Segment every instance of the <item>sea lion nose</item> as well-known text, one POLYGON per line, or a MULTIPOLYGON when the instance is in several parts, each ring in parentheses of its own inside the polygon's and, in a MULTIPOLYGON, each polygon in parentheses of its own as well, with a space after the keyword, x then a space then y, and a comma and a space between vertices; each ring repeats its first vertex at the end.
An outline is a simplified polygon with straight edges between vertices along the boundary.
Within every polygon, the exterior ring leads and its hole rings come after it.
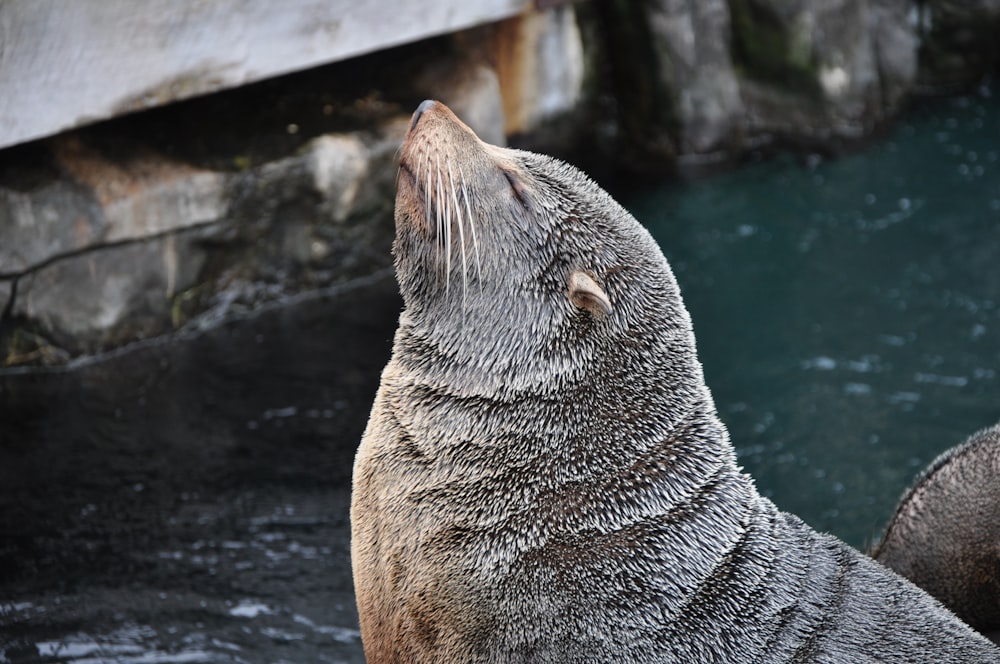
POLYGON ((437 102, 429 99, 423 101, 417 108, 412 117, 409 129, 411 131, 415 128, 423 113, 432 108, 437 102))

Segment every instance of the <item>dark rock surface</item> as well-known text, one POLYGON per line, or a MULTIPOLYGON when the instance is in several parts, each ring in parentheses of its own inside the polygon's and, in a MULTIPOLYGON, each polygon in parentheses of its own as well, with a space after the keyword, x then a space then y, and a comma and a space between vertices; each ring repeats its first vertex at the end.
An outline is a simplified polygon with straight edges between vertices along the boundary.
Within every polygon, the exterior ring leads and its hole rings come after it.
POLYGON ((166 518, 191 494, 285 486, 341 486, 349 480, 354 451, 365 424, 381 367, 386 363, 400 302, 389 270, 348 285, 321 290, 165 339, 146 341, 109 354, 76 360, 63 367, 8 369, 0 374, 0 498, 0 594, 13 597, 22 586, 59 588, 73 579, 85 578, 91 565, 104 570, 122 569, 138 562, 123 558, 114 564, 114 556, 131 555, 127 541, 157 543, 171 530, 166 518), (113 520, 100 518, 103 510, 126 511, 113 520), (78 519, 91 511, 95 519, 78 519))
POLYGON ((367 278, 291 298, 166 338, 152 339, 99 356, 75 359, 60 367, 0 370, 0 615, 0 660, 14 662, 87 661, 300 661, 363 662, 352 591, 347 517, 351 464, 389 348, 400 305, 391 273, 386 270, 367 278))
POLYGON ((995 73, 1000 59, 1000 42, 996 39, 1000 29, 1000 2, 996 0, 920 0, 913 4, 914 17, 920 40, 920 86, 929 92, 947 91, 973 84, 985 76, 995 73))

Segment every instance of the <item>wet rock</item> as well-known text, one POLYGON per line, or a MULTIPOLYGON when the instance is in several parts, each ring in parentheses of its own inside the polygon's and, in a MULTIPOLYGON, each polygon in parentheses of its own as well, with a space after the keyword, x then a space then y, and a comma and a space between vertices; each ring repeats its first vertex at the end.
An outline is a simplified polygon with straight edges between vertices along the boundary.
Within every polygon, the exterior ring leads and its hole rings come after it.
POLYGON ((103 214, 104 231, 99 240, 109 242, 147 237, 170 231, 212 222, 222 217, 226 208, 224 175, 172 160, 140 147, 116 161, 71 137, 55 141, 56 162, 76 181, 88 187, 95 195, 103 214))
POLYGON ((668 117, 675 122, 680 155, 704 154, 733 147, 741 132, 740 122, 743 112, 743 106, 726 36, 730 33, 730 18, 726 0, 688 1, 665 0, 649 4, 648 17, 655 46, 655 66, 659 84, 669 91, 671 102, 668 117))
POLYGON ((118 162, 85 144, 76 137, 63 137, 52 142, 53 161, 61 174, 25 190, 0 184, 0 234, 5 238, 0 250, 0 273, 22 273, 65 255, 105 244, 148 237, 217 220, 225 213, 225 178, 223 174, 195 168, 147 151, 134 151, 118 162))
POLYGON ((807 142, 860 138, 898 110, 900 100, 912 86, 916 73, 916 39, 907 18, 908 5, 901 0, 886 0, 877 3, 849 0, 833 3, 805 3, 789 0, 733 0, 734 58, 745 73, 743 90, 749 113, 749 134, 772 135, 807 142))
POLYGON ((0 241, 0 274, 18 274, 54 258, 96 244, 105 233, 104 217, 92 192, 74 182, 66 180, 55 180, 24 191, 0 185, 0 241))
POLYGON ((40 327, 52 343, 74 354, 93 351, 161 333, 171 329, 172 301, 175 295, 193 284, 204 260, 204 253, 197 245, 197 231, 160 236, 146 241, 115 245, 65 258, 34 271, 20 279, 12 313, 40 327))
MULTIPOLYGON (((60 137, 51 147, 56 170, 16 187, 8 177, 0 182, 0 227, 5 241, 0 249, 0 277, 18 278, 18 291, 10 308, 12 331, 0 340, 6 362, 61 361, 81 353, 91 353, 252 308, 270 300, 368 275, 390 264, 395 154, 406 130, 407 117, 397 116, 370 129, 315 136, 292 154, 237 171, 212 170, 183 163, 152 150, 136 141, 116 140, 113 149, 95 147, 75 137, 60 137), (63 349, 70 354, 41 352, 48 348, 63 349)), ((5 305, 13 290, 7 285, 0 294, 5 305)))
POLYGON ((370 157, 368 149, 356 135, 323 135, 311 141, 306 150, 309 171, 312 175, 313 185, 323 200, 325 211, 334 222, 344 222, 355 209, 367 207, 366 201, 359 201, 359 194, 362 190, 364 181, 370 172, 370 157))
POLYGON ((0 317, 5 312, 11 297, 13 290, 13 284, 12 280, 0 280, 0 317))
POLYGON ((624 143, 619 149, 630 169, 641 171, 659 170, 679 163, 694 165, 704 161, 720 161, 737 153, 743 144, 744 107, 740 91, 740 82, 730 49, 731 17, 727 0, 656 0, 648 3, 615 2, 598 5, 598 20, 606 35, 605 39, 624 143))
POLYGON ((913 9, 903 0, 882 0, 871 7, 873 25, 876 66, 882 99, 882 105, 888 114, 898 112, 914 89, 919 71, 919 37, 911 20, 904 20, 913 9))
POLYGON ((410 118, 408 113, 380 124, 377 131, 369 135, 366 142, 371 166, 369 176, 365 178, 360 186, 353 213, 357 217, 376 221, 373 225, 376 236, 391 242, 395 231, 393 215, 398 167, 398 152, 408 130, 410 118), (384 222, 381 226, 377 223, 378 219, 384 222))
POLYGON ((392 211, 396 153, 409 120, 401 116, 368 133, 322 135, 309 142, 295 155, 265 164, 240 175, 234 186, 231 210, 225 224, 231 245, 222 263, 216 262, 216 278, 269 282, 287 293, 361 276, 388 264, 392 233, 392 211))
POLYGON ((599 16, 612 68, 622 130, 630 143, 627 160, 634 162, 675 162, 682 166, 724 160, 775 139, 822 149, 843 140, 861 138, 898 111, 916 78, 918 44, 905 0, 842 0, 830 3, 812 3, 799 0, 658 0, 646 3, 613 2, 601 5, 599 16))
POLYGON ((308 196, 323 204, 324 211, 336 221, 342 222, 356 209, 359 190, 370 169, 368 149, 360 137, 353 134, 331 134, 320 136, 310 141, 293 156, 266 163, 243 174, 244 188, 251 187, 250 202, 254 205, 275 205, 304 196, 308 196))
POLYGON ((646 4, 615 0, 592 5, 584 14, 588 33, 594 33, 593 42, 599 45, 600 51, 597 59, 606 63, 599 73, 604 77, 612 99, 615 130, 612 136, 612 148, 617 162, 633 172, 661 169, 675 160, 677 152, 674 137, 677 125, 670 88, 660 84, 659 61, 651 32, 651 23, 647 19, 646 4))

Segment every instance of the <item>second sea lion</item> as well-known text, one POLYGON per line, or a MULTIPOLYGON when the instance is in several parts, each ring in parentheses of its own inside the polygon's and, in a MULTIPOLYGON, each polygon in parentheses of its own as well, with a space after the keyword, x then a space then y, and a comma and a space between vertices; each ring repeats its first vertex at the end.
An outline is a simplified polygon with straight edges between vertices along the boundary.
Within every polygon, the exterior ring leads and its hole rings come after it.
POLYGON ((967 623, 996 641, 1000 640, 1000 424, 977 432, 964 443, 944 452, 926 469, 902 498, 881 541, 873 552, 873 557, 935 596, 967 623))
POLYGON ((777 662, 1000 661, 1000 651, 916 586, 831 536, 820 534, 761 496, 741 469, 702 375, 690 319, 671 271, 655 241, 634 218, 581 172, 550 157, 487 145, 440 103, 424 102, 415 113, 401 152, 394 253, 404 308, 354 468, 352 503, 352 563, 365 653, 369 662, 777 662))

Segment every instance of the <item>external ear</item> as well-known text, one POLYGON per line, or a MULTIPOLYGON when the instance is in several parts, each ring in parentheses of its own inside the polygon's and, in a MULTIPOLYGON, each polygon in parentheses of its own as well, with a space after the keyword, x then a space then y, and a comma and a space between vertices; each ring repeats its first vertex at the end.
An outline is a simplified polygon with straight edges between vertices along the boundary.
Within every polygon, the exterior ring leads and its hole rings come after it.
POLYGON ((568 285, 568 293, 570 301, 577 307, 588 311, 596 318, 601 318, 608 315, 613 311, 606 293, 590 275, 581 270, 575 270, 570 275, 568 285))

